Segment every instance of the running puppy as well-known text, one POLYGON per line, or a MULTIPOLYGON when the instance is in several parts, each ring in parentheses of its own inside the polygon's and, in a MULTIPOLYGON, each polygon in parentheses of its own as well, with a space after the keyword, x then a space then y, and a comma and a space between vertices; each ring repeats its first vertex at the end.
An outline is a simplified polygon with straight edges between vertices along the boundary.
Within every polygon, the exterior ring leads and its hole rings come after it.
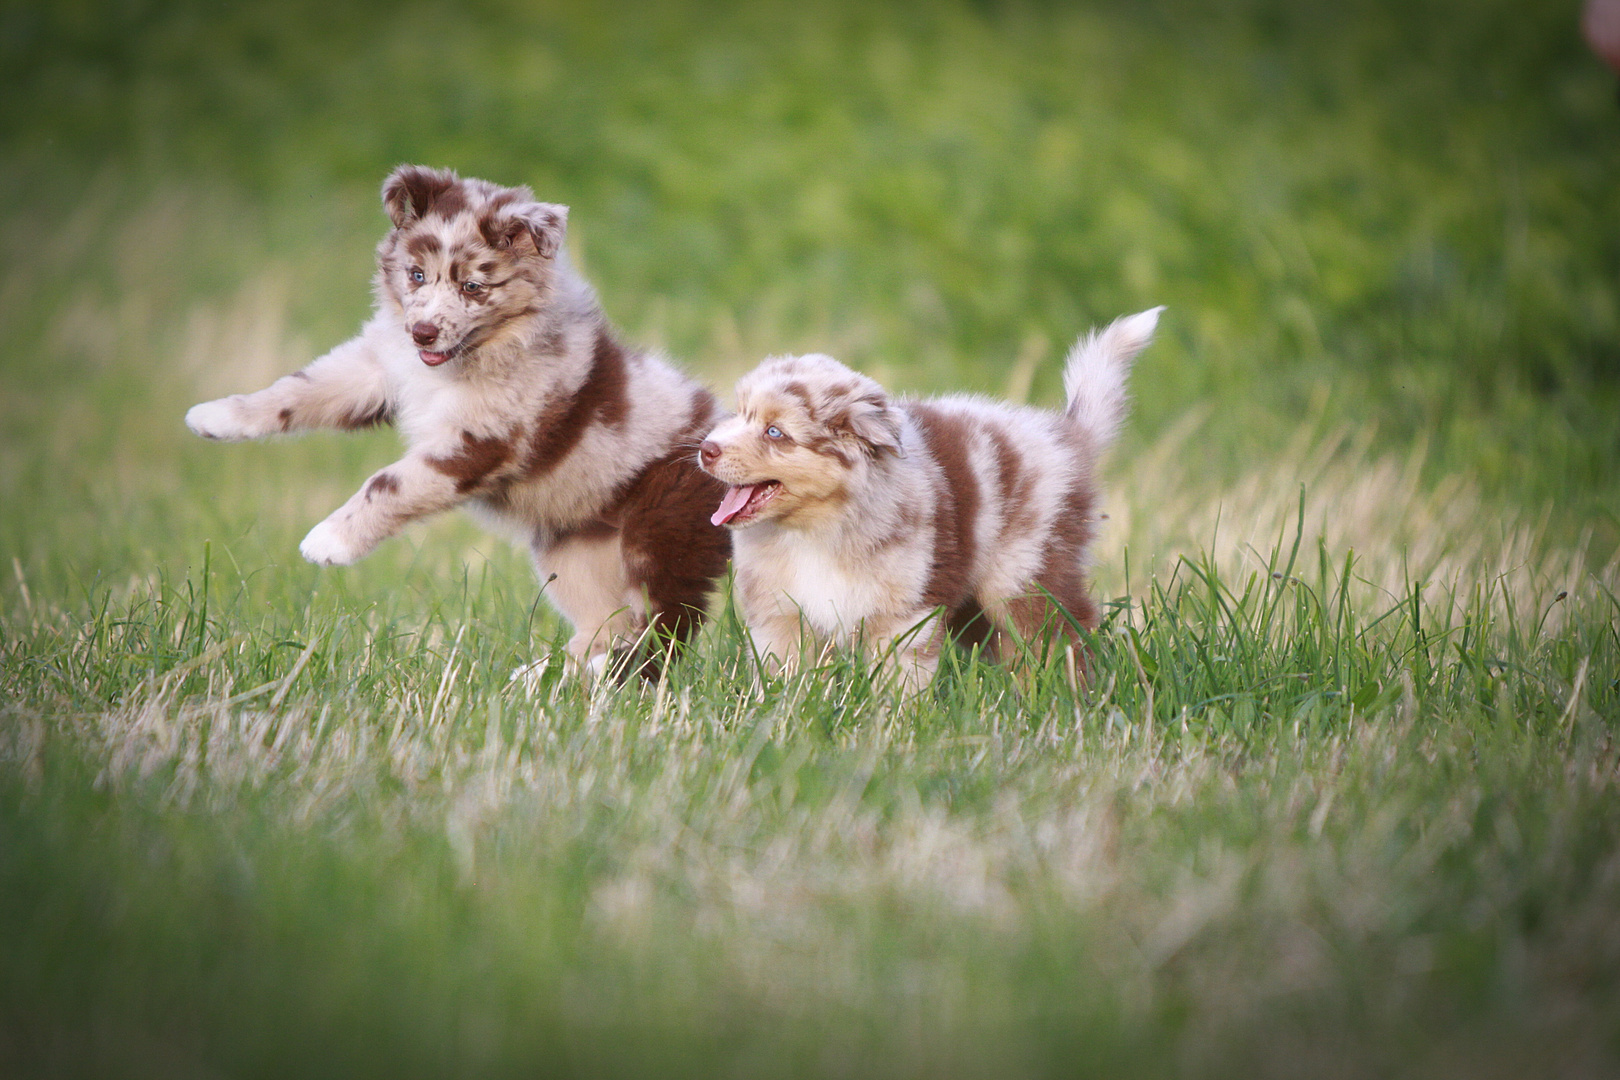
POLYGON ((732 528, 737 598, 759 654, 791 667, 799 658, 803 637, 862 645, 897 666, 903 688, 916 691, 933 677, 946 630, 1007 660, 1017 644, 1098 623, 1084 576, 1084 551, 1093 534, 1096 464, 1116 434, 1127 410, 1126 377, 1133 359, 1150 341, 1162 307, 1116 321, 1076 344, 1065 363, 1066 409, 1059 414, 964 396, 892 403, 878 384, 823 354, 770 359, 737 383, 738 415, 719 423, 699 447, 701 466, 729 486, 712 520, 732 528))
MULTIPOLYGON (((693 632, 729 555, 729 536, 708 518, 724 487, 698 470, 691 451, 717 419, 714 396, 656 356, 627 349, 617 341, 591 288, 573 269, 564 250, 567 207, 536 201, 527 187, 505 188, 440 170, 404 165, 386 179, 381 198, 393 226, 379 245, 375 313, 357 337, 263 390, 196 405, 186 415, 187 426, 205 438, 234 441, 315 428, 357 429, 380 423, 397 425, 409 449, 402 458, 371 476, 352 498, 309 532, 299 550, 320 566, 352 564, 413 520, 460 505, 529 546, 549 600, 576 630, 567 648, 574 660, 596 672, 650 626, 680 642, 693 632)), ((641 673, 657 673, 653 656, 641 673)))

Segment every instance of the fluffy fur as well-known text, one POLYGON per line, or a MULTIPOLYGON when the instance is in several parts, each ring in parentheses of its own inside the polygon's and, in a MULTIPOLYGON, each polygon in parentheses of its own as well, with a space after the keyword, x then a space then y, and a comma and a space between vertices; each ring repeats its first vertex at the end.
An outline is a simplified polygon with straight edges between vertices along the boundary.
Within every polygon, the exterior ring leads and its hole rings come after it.
POLYGON ((1149 343, 1162 307, 1121 319, 1075 344, 1066 362, 1067 407, 1061 414, 962 396, 892 403, 878 384, 824 354, 770 359, 737 383, 738 415, 718 424, 699 448, 702 467, 729 487, 713 521, 732 527, 737 598, 759 654, 791 666, 800 656, 805 639, 861 645, 894 663, 905 686, 912 690, 931 680, 947 630, 1007 660, 1016 646, 1097 624, 1097 611, 1085 584, 1083 555, 1093 535, 1097 461, 1113 440, 1127 411, 1126 376, 1134 357, 1149 343))
POLYGON ((357 337, 263 390, 196 405, 185 416, 189 428, 208 439, 239 440, 316 428, 354 429, 385 422, 398 427, 409 449, 306 535, 299 550, 317 565, 347 565, 416 519, 460 505, 530 547, 548 599, 575 627, 569 654, 595 669, 651 625, 680 641, 692 633, 729 554, 729 537, 708 519, 724 488, 696 468, 691 451, 718 417, 713 395, 656 357, 619 344, 588 284, 571 268, 564 245, 567 207, 536 201, 527 187, 508 188, 438 170, 404 165, 387 178, 381 196, 393 226, 379 245, 375 313, 357 337))

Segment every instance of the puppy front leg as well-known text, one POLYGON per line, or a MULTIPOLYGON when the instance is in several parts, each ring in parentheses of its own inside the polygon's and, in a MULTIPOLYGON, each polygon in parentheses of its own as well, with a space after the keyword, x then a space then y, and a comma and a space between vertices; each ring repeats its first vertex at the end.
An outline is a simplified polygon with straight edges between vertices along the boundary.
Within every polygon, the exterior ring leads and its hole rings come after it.
POLYGON ((216 441, 239 441, 316 428, 356 429, 390 421, 393 409, 383 371, 365 332, 298 371, 282 377, 263 390, 247 394, 238 394, 193 406, 185 416, 186 425, 197 434, 216 441))
POLYGON ((415 451, 372 476, 345 504, 314 527, 299 545, 302 556, 319 565, 349 565, 362 557, 413 520, 456 506, 467 498, 470 486, 446 470, 444 461, 415 451))
POLYGON ((767 614, 746 617, 746 624, 753 652, 766 672, 786 677, 794 674, 799 668, 804 638, 802 623, 796 612, 791 615, 773 611, 767 614))
POLYGON ((879 658, 884 673, 896 677, 902 698, 909 698, 924 690, 930 685, 938 667, 940 651, 943 643, 943 622, 936 609, 922 609, 898 618, 876 620, 866 627, 869 639, 879 658))

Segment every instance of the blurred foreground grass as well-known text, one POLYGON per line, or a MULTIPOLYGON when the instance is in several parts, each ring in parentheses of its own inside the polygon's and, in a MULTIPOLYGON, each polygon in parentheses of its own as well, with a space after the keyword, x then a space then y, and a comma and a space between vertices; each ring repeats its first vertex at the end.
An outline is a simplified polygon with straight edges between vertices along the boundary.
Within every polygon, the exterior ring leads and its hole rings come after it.
POLYGON ((812 3, 591 5, 11 4, 0 7, 0 599, 0 1070, 10 1075, 1218 1075, 1603 1076, 1620 1069, 1619 571, 1620 386, 1616 377, 1620 124, 1611 78, 1580 47, 1573 6, 1482 3, 956 5, 812 3), (1055 660, 1029 694, 965 657, 927 700, 900 710, 847 659, 788 685, 753 680, 727 617, 659 690, 594 696, 554 677, 533 696, 505 680, 557 637, 522 558, 455 518, 416 529, 352 570, 319 572, 296 559, 296 539, 394 450, 390 433, 220 448, 189 439, 178 420, 188 402, 261 384, 350 334, 365 313, 380 177, 406 159, 518 183, 572 206, 572 247, 628 337, 662 346, 720 389, 768 352, 824 348, 904 391, 971 389, 1056 402, 1062 349, 1091 323, 1166 302, 1165 333, 1140 363, 1133 424, 1113 464, 1098 591, 1113 602, 1085 690, 1055 660))

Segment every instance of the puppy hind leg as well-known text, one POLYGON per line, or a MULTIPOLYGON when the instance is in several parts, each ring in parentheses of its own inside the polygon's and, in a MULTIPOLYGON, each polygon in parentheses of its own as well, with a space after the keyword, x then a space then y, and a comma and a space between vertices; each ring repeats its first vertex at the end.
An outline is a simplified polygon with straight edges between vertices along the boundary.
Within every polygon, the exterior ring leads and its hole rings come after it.
POLYGON ((574 633, 566 645, 570 667, 576 674, 588 677, 607 672, 614 649, 637 640, 648 620, 645 602, 629 584, 616 532, 574 537, 535 551, 535 566, 546 584, 545 595, 552 606, 573 625, 574 633))
POLYGON ((625 669, 653 682, 659 678, 668 659, 683 651, 707 619, 716 579, 723 573, 729 550, 729 539, 722 534, 723 547, 714 543, 714 536, 700 535, 691 538, 695 553, 689 550, 680 558, 657 558, 657 551, 639 559, 626 571, 639 574, 649 616, 647 633, 631 652, 640 658, 635 667, 625 669))
POLYGON ((576 673, 589 678, 594 678, 611 673, 621 682, 617 660, 630 650, 645 636, 646 622, 628 606, 622 606, 600 622, 589 619, 580 625, 565 647, 576 673))
MULTIPOLYGON (((615 642, 635 638, 636 622, 628 617, 630 609, 626 608, 595 625, 578 624, 575 632, 564 645, 564 670, 567 677, 593 682, 612 674, 618 682, 623 680, 617 675, 615 642)), ((523 683, 532 691, 539 687, 547 670, 555 662, 553 657, 541 657, 516 667, 508 680, 523 683)))
POLYGON ((1056 595, 1035 582, 1030 592, 984 603, 995 624, 994 647, 997 659, 1009 668, 1026 693, 1033 691, 1037 673, 1056 657, 1063 656, 1066 646, 1073 645, 1079 657, 1084 658, 1081 629, 1095 624, 1089 599, 1082 594, 1082 603, 1076 603, 1073 597, 1056 595))
POLYGON ((683 649, 701 626, 707 615, 706 609, 696 604, 670 604, 656 607, 649 598, 650 617, 641 629, 635 640, 617 642, 612 649, 609 669, 621 684, 636 676, 654 683, 660 679, 668 662, 683 649))

